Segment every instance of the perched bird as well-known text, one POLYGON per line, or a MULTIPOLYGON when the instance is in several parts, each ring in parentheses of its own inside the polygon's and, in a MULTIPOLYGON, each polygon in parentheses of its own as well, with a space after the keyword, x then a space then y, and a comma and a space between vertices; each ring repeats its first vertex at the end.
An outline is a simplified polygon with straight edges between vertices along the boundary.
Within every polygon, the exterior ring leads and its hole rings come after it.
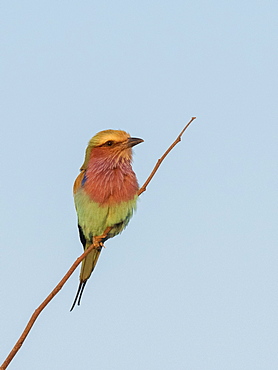
POLYGON ((110 129, 99 132, 90 140, 85 153, 85 159, 83 164, 80 169, 81 172, 76 179, 73 187, 74 199, 78 220, 79 236, 85 250, 97 240, 99 241, 97 249, 93 249, 85 258, 82 262, 80 277, 80 283, 71 310, 73 309, 77 301, 79 306, 85 285, 96 265, 104 242, 120 233, 127 225, 136 207, 137 195, 139 187, 136 176, 132 169, 132 147, 144 141, 139 138, 134 138, 124 131, 110 129), (99 238, 109 226, 110 230, 105 238, 99 238))

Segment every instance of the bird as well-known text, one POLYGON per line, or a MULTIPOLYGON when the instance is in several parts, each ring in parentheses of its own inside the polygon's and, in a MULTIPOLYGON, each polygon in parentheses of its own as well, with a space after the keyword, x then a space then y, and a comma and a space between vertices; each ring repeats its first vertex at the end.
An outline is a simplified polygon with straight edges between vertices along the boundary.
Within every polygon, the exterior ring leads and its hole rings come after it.
POLYGON ((132 148, 136 145, 145 141, 140 138, 132 137, 126 132, 122 130, 107 129, 99 132, 91 138, 86 149, 84 162, 80 168, 80 172, 74 183, 73 189, 74 201, 77 215, 79 236, 84 249, 85 250, 97 241, 97 248, 93 249, 85 258, 82 262, 79 279, 79 286, 73 303, 70 311, 72 311, 76 304, 80 305, 83 292, 87 281, 90 277, 96 265, 105 241, 117 235, 122 232, 129 222, 136 208, 139 187, 137 179, 132 167, 132 148), (109 230, 104 236, 105 230, 109 230))

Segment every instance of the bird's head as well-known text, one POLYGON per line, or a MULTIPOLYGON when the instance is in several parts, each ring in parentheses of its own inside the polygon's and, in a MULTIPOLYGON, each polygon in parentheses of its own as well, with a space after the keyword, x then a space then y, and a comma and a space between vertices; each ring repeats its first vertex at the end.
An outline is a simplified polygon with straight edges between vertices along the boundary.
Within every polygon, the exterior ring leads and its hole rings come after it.
POLYGON ((95 157, 110 158, 117 160, 125 159, 126 160, 132 160, 132 147, 144 141, 143 139, 138 138, 130 137, 130 135, 124 131, 120 130, 114 130, 111 129, 107 130, 101 131, 94 136, 89 142, 86 150, 84 162, 80 170, 85 170, 92 155, 95 157))

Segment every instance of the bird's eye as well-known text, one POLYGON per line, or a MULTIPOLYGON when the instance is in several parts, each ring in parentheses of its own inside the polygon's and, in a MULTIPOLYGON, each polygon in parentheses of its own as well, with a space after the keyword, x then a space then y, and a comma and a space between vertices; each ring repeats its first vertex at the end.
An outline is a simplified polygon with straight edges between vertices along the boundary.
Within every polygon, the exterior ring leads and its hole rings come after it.
POLYGON ((113 141, 107 141, 105 144, 105 146, 112 146, 113 145, 113 141))

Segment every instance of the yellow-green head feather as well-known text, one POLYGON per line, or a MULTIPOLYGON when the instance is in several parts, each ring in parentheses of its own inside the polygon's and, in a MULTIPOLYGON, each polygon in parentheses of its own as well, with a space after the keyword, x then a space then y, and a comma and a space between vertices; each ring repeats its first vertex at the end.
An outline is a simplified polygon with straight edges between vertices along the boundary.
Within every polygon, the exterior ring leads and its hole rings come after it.
POLYGON ((91 154, 92 149, 103 145, 107 142, 111 141, 119 143, 127 141, 130 136, 127 132, 121 130, 117 130, 107 129, 108 130, 101 131, 98 133, 90 140, 86 149, 84 162, 80 169, 81 170, 83 170, 87 168, 88 164, 91 154))

